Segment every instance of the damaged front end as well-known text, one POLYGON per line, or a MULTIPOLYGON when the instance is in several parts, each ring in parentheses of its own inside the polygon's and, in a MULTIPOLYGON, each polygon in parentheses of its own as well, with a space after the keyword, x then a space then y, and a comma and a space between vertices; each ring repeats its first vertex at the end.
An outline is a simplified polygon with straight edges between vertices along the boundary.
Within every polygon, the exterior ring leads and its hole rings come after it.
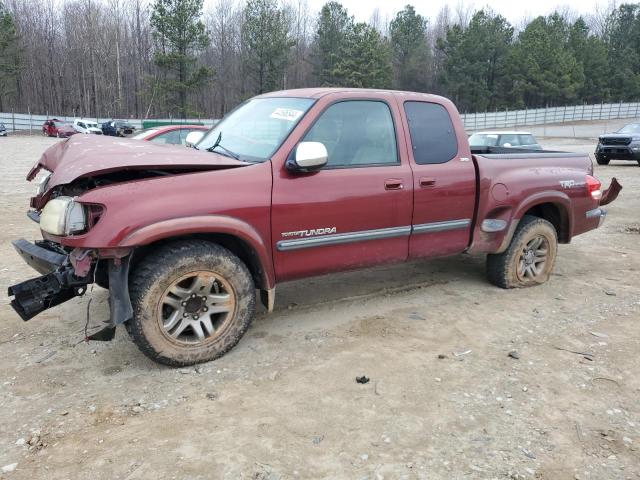
POLYGON ((98 278, 108 279, 109 293, 110 317, 99 330, 86 337, 92 340, 111 340, 115 334, 115 327, 129 320, 133 316, 128 290, 128 275, 131 252, 127 249, 115 249, 103 252, 76 248, 69 253, 53 242, 43 241, 29 242, 22 239, 13 242, 13 246, 26 263, 43 275, 8 287, 8 295, 12 298, 11 305, 24 321, 28 321, 42 312, 78 296, 84 295, 89 285, 96 282, 98 278))

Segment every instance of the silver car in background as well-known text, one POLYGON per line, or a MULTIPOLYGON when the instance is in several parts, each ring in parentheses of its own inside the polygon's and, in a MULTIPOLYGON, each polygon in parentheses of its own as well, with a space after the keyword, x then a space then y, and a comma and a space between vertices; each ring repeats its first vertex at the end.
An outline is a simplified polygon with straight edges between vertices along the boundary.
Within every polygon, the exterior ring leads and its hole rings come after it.
POLYGON ((472 149, 481 149, 491 147, 516 148, 530 150, 542 150, 542 148, 532 134, 528 132, 518 131, 486 131, 472 134, 469 138, 469 143, 472 149))

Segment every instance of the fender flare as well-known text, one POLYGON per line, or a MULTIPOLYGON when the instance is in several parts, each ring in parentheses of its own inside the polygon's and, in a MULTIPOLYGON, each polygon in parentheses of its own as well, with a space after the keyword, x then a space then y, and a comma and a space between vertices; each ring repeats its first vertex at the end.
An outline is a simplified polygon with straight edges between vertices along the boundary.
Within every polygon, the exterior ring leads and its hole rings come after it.
POLYGON ((262 282, 266 289, 271 289, 275 287, 275 277, 270 249, 261 236, 252 226, 245 222, 233 217, 221 215, 203 215, 168 219, 153 223, 137 229, 131 232, 121 241, 119 246, 126 247, 133 247, 145 245, 161 240, 173 237, 179 237, 191 234, 226 234, 237 238, 245 243, 254 253, 261 267, 262 282))
POLYGON ((518 205, 514 210, 504 239, 496 253, 502 253, 508 248, 519 223, 526 212, 532 208, 538 205, 549 203, 556 205, 559 209, 562 222, 566 222, 566 228, 568 239, 571 238, 573 219, 571 215, 571 200, 565 193, 556 191, 542 191, 531 195, 521 202, 518 205))

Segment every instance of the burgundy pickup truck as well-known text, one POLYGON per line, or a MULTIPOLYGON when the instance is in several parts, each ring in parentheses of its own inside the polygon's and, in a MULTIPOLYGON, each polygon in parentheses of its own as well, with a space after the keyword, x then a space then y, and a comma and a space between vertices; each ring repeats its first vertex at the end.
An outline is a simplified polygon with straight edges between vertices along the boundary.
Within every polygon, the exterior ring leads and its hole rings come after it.
POLYGON ((116 326, 124 324, 137 346, 152 359, 172 366, 187 365, 217 358, 233 347, 247 329, 255 312, 256 290, 267 309, 273 309, 276 284, 294 279, 387 263, 468 253, 487 253, 488 280, 503 288, 539 285, 550 277, 559 243, 569 243, 572 237, 599 227, 606 213, 600 206, 613 200, 621 187, 614 181, 604 196, 588 155, 545 151, 501 150, 471 152, 456 106, 443 97, 417 93, 348 89, 305 89, 271 93, 256 97, 238 107, 190 149, 95 136, 74 136, 47 149, 26 178, 32 180, 44 170, 28 216, 40 225, 43 240, 13 242, 20 256, 43 276, 9 287, 13 307, 24 320, 84 292, 93 282, 110 290, 110 320, 88 338, 103 340, 113 339, 116 326))

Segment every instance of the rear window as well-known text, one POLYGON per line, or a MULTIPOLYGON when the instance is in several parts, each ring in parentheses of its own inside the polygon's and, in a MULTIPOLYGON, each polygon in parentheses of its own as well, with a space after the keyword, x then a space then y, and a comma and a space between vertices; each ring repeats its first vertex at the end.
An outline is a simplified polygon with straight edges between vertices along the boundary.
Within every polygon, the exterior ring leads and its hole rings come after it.
POLYGON ((434 164, 445 163, 456 156, 458 148, 453 124, 447 111, 442 105, 434 103, 409 101, 404 103, 404 107, 408 122, 414 159, 417 164, 434 164))

